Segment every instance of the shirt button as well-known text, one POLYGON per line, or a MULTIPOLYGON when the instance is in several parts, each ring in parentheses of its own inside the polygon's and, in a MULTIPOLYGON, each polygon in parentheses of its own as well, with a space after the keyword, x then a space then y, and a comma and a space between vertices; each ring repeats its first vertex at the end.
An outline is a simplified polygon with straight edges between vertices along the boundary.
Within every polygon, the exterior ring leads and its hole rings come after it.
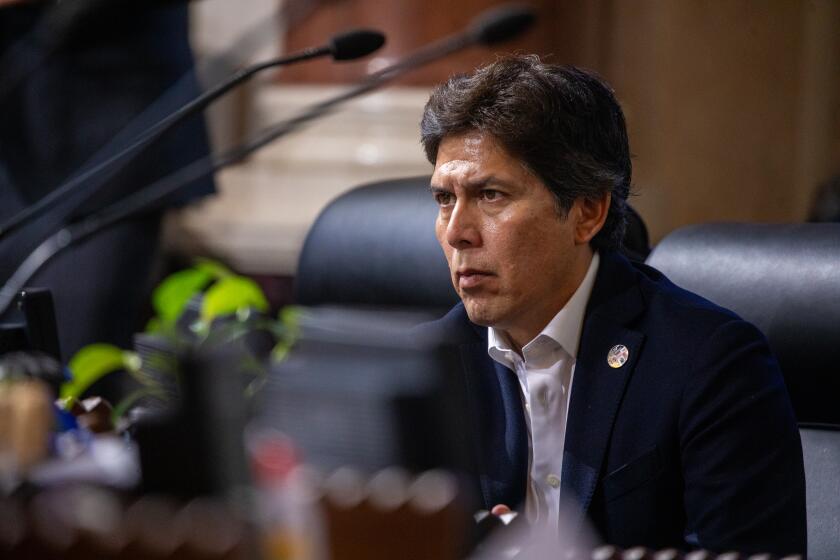
POLYGON ((560 478, 553 474, 549 474, 546 479, 547 483, 553 488, 557 489, 560 485, 560 478))

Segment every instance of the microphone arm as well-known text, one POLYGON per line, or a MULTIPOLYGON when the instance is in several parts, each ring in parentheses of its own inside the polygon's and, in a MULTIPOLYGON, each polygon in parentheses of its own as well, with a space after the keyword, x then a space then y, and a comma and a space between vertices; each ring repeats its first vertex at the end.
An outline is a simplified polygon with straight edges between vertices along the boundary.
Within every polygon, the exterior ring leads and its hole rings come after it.
POLYGON ((373 90, 411 70, 415 69, 476 44, 489 46, 506 41, 522 33, 533 25, 536 19, 534 12, 527 5, 502 5, 479 14, 464 31, 440 39, 413 52, 394 64, 368 76, 359 84, 339 95, 314 105, 297 116, 266 129, 257 135, 254 139, 231 150, 221 156, 221 160, 231 160, 215 170, 241 160, 255 151, 275 140, 295 130, 306 123, 326 114, 338 105, 373 90))
POLYGON ((496 8, 482 13, 467 30, 448 36, 415 51, 396 63, 368 76, 361 83, 334 97, 314 105, 296 116, 265 129, 252 140, 216 156, 205 156, 102 210, 62 229, 44 241, 17 269, 0 291, 0 316, 4 313, 18 293, 38 270, 63 249, 150 207, 165 197, 196 180, 242 160, 255 151, 330 111, 336 106, 370 91, 414 69, 475 44, 492 45, 509 39, 522 33, 534 23, 535 15, 530 8, 515 5, 496 8))
POLYGON ((102 162, 76 176, 12 217, 0 227, 0 240, 41 215, 75 190, 85 192, 84 199, 77 201, 76 208, 97 191, 106 181, 132 161, 146 148, 171 129, 191 116, 201 111, 226 93, 264 70, 329 55, 338 60, 350 60, 364 56, 376 50, 384 44, 384 36, 379 32, 367 30, 355 30, 334 36, 327 45, 312 47, 291 55, 252 65, 238 72, 228 79, 210 89, 141 133, 129 146, 102 162))

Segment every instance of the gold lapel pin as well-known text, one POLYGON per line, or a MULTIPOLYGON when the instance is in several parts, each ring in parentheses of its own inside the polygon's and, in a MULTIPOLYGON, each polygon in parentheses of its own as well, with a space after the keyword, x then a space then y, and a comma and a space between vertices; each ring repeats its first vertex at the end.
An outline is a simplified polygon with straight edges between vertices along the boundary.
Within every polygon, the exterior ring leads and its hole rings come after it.
POLYGON ((626 346, 619 344, 611 348, 607 356, 607 362, 610 367, 615 368, 620 368, 625 364, 629 356, 629 351, 626 346))

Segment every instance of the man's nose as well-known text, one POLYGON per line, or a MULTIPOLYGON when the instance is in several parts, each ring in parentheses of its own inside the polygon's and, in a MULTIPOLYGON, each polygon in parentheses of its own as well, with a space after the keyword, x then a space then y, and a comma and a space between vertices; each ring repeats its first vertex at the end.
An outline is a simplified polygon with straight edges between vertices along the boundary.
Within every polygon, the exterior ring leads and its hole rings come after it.
POLYGON ((446 231, 446 240, 449 245, 457 249, 463 249, 480 246, 481 240, 479 218, 476 214, 476 209, 467 201, 462 198, 458 199, 448 220, 446 231))

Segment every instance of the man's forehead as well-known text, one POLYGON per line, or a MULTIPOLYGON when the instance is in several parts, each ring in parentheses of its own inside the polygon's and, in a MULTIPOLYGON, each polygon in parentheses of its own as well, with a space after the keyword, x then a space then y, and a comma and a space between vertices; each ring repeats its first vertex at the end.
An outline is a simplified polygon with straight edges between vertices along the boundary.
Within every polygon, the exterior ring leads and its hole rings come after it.
POLYGON ((481 131, 472 129, 456 134, 447 135, 443 137, 438 147, 438 160, 442 156, 446 157, 447 154, 458 154, 464 158, 468 159, 481 158, 493 152, 504 151, 498 140, 491 134, 481 131))
POLYGON ((444 137, 439 146, 436 163, 431 182, 432 188, 456 184, 468 188, 478 188, 493 184, 512 186, 525 182, 530 182, 536 178, 525 163, 511 155, 493 135, 478 131, 470 131, 463 133, 444 137))
POLYGON ((496 144, 495 139, 485 134, 475 131, 465 134, 463 137, 464 148, 468 153, 477 155, 482 150, 486 150, 489 143, 496 144))
POLYGON ((456 179, 460 182, 473 183, 477 182, 482 174, 482 167, 479 162, 473 160, 463 159, 452 159, 438 163, 433 174, 433 181, 438 180, 456 179))
POLYGON ((486 182, 486 177, 490 172, 490 167, 496 167, 498 162, 498 147, 497 143, 492 136, 476 131, 471 131, 461 134, 448 136, 443 139, 439 145, 433 179, 456 178, 460 181, 466 181, 472 183, 481 183, 486 182))

